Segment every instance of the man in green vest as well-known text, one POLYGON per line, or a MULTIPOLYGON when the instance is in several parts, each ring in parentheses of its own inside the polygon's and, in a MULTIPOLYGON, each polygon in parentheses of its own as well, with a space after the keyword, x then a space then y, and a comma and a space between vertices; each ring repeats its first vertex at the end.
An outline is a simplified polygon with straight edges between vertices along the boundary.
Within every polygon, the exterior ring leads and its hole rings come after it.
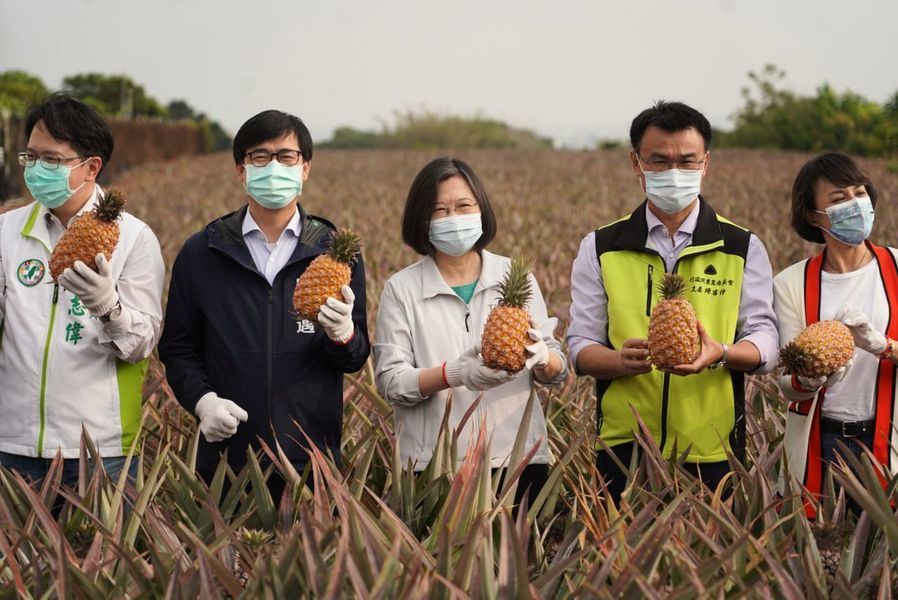
POLYGON ((638 414, 666 457, 687 451, 686 468, 713 490, 729 471, 728 453, 741 460, 744 452, 744 372, 767 373, 776 364, 778 341, 775 316, 772 306, 772 272, 766 250, 757 236, 719 216, 699 193, 710 164, 711 125, 701 113, 683 103, 661 101, 634 118, 630 131, 632 169, 646 199, 630 214, 589 234, 582 242, 572 269, 570 323, 567 338, 571 359, 578 373, 596 377, 598 436, 597 467, 611 498, 618 502, 628 480, 618 463, 628 466, 635 444, 638 414), (646 337, 651 309, 660 296, 657 287, 665 272, 679 272, 686 280, 686 297, 696 310, 700 348, 692 362, 663 371, 652 368, 646 337))

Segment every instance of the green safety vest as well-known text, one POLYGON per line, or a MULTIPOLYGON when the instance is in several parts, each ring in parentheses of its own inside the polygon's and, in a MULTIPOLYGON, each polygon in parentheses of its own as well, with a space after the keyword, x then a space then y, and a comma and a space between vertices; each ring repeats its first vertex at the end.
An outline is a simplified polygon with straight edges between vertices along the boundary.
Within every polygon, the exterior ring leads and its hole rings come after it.
MULTIPOLYGON (((689 450, 687 461, 699 463, 725 461, 729 450, 741 460, 744 450, 744 402, 743 373, 723 368, 683 377, 653 370, 649 373, 596 381, 598 434, 608 446, 634 441, 638 414, 666 457, 689 450)), ((684 249, 672 270, 684 276, 687 283, 686 297, 695 309, 697 317, 713 339, 730 344, 736 342, 741 289, 750 233, 719 216, 702 198, 692 243, 684 249)), ((608 338, 610 348, 620 348, 626 339, 647 337, 651 309, 660 297, 658 286, 665 272, 665 263, 656 251, 646 247, 648 232, 644 203, 630 215, 595 231, 596 250, 607 298, 608 338)))

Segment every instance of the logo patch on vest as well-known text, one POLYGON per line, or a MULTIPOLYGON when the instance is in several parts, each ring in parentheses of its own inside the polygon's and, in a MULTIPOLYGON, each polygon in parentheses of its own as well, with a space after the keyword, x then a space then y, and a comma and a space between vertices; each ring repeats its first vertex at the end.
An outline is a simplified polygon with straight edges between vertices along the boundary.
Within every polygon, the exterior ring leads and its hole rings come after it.
POLYGON ((38 259, 27 259, 20 264, 17 270, 17 276, 20 283, 27 287, 32 287, 38 284, 43 278, 46 270, 44 264, 38 259))
POLYGON ((716 269, 713 265, 709 264, 704 270, 704 274, 709 275, 716 275, 717 273, 716 269))
POLYGON ((314 324, 311 320, 303 319, 297 322, 297 329, 296 333, 308 333, 315 334, 315 329, 314 324))

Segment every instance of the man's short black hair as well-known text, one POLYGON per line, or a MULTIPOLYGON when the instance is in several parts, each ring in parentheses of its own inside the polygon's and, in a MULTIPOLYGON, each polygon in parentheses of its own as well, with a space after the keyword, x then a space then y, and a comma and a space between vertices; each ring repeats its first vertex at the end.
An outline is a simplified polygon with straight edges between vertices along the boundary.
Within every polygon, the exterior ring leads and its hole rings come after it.
POLYGON ((301 119, 293 115, 277 110, 267 110, 254 115, 242 125, 234 137, 233 146, 233 154, 236 164, 243 164, 246 152, 252 148, 267 141, 279 138, 292 133, 296 135, 304 163, 311 161, 313 152, 313 142, 309 131, 301 119))
POLYGON ((863 185, 874 209, 877 202, 878 193, 869 177, 851 157, 839 152, 827 152, 807 161, 800 170, 793 184, 791 199, 791 225, 799 236, 808 241, 823 244, 825 240, 818 226, 811 224, 808 219, 808 212, 816 209, 816 185, 819 180, 824 179, 837 186, 842 187, 863 185))
POLYGON ((694 127, 703 137, 706 150, 710 149, 712 134, 711 125, 704 115, 690 106, 680 102, 668 102, 660 99, 654 106, 643 111, 632 121, 630 129, 630 142, 634 151, 639 152, 641 141, 646 129, 652 125, 670 133, 678 132, 694 127))
POLYGON ((410 188, 402 217, 402 235, 404 243, 422 255, 433 255, 436 251, 429 239, 429 228, 438 193, 439 183, 455 176, 462 177, 471 189, 480 208, 483 233, 473 248, 478 251, 486 247, 494 238, 496 233, 496 218, 481 180, 469 165, 460 159, 448 157, 441 157, 431 161, 417 174, 410 188))
POLYGON ((25 121, 25 133, 26 139, 30 138, 33 129, 40 121, 50 135, 58 141, 68 143, 83 158, 98 156, 102 159, 100 174, 110 160, 114 145, 112 135, 107 122, 98 112, 84 103, 64 93, 57 92, 52 94, 28 112, 25 121))

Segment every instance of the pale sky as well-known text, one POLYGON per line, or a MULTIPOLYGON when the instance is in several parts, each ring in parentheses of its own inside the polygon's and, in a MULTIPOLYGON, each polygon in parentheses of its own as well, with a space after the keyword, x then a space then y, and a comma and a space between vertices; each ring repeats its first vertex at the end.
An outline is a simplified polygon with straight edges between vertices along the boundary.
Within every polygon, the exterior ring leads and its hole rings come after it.
POLYGON ((92 71, 127 74, 163 103, 179 97, 222 123, 232 134, 249 116, 271 107, 300 115, 320 142, 341 125, 375 129, 397 109, 427 110, 464 115, 479 113, 538 131, 567 145, 602 138, 625 138, 633 116, 659 98, 683 100, 699 109, 717 126, 729 127, 729 116, 742 105, 740 89, 748 83, 747 73, 771 61, 786 71, 790 89, 811 94, 823 81, 882 103, 898 89, 898 0, 558 0, 350 1, 114 0, 0 0, 0 70, 23 69, 39 76, 51 89, 60 86, 63 76, 92 71))

